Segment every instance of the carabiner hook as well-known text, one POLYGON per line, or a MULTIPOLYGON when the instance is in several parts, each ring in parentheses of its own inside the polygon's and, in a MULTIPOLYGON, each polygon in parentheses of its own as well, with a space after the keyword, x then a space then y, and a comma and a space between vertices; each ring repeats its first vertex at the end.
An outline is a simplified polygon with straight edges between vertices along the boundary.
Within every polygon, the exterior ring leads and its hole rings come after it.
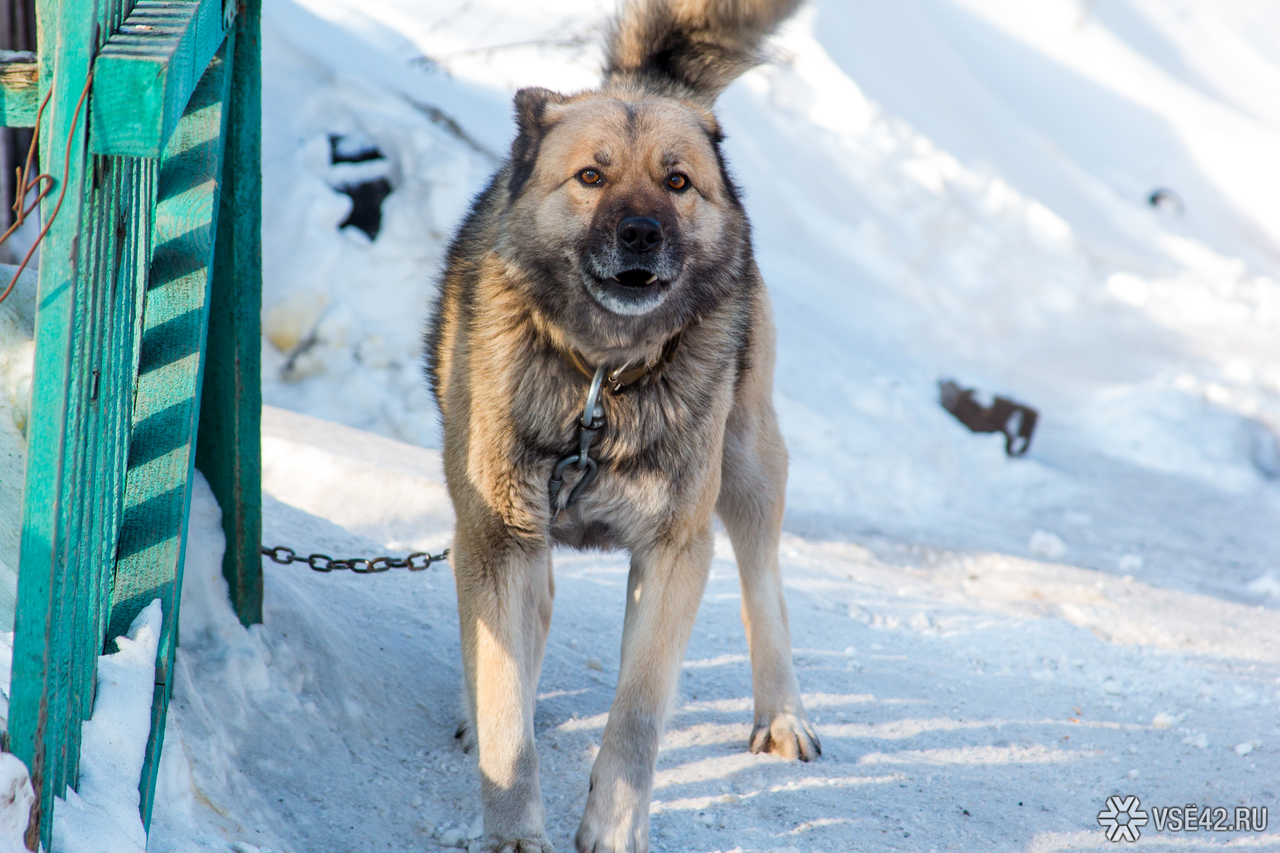
POLYGON ((591 382, 580 423, 585 429, 597 429, 600 425, 596 421, 603 421, 604 411, 599 401, 605 375, 605 365, 600 365, 596 370, 591 382))

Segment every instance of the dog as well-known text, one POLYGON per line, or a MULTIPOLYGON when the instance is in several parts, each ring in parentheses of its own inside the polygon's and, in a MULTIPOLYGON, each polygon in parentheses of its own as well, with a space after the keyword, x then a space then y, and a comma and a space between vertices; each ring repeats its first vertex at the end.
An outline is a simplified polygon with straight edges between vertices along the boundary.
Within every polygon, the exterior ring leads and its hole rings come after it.
POLYGON ((719 515, 732 542, 740 574, 755 707, 750 749, 808 761, 818 756, 821 745, 804 712, 791 656, 790 635, 777 558, 788 460, 771 401, 775 335, 767 292, 754 259, 749 222, 721 153, 722 132, 711 108, 724 87, 761 60, 761 43, 798 6, 798 0, 632 0, 617 17, 608 36, 603 83, 595 90, 566 96, 541 88, 523 88, 514 97, 517 131, 509 157, 477 199, 450 246, 426 343, 428 379, 442 414, 446 480, 457 518, 451 559, 456 578, 467 711, 477 747, 487 849, 501 853, 548 853, 534 739, 534 705, 554 596, 551 546, 628 550, 631 558, 617 690, 590 777, 590 791, 575 842, 580 853, 642 853, 648 849, 649 806, 660 735, 713 557, 713 515, 719 515))

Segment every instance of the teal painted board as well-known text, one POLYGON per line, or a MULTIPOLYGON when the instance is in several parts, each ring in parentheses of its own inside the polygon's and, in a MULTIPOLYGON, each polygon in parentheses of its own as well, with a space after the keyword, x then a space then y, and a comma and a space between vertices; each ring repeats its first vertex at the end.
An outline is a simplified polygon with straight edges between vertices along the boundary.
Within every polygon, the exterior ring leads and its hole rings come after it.
POLYGON ((262 275, 261 224, 261 119, 260 0, 246 0, 236 21, 232 88, 227 128, 215 258, 207 356, 196 463, 208 480, 221 507, 227 545, 223 565, 235 611, 245 626, 262 622, 263 584, 261 554, 261 297, 262 275))
MULTIPOLYGON (((39 0, 40 59, 32 84, 53 92, 40 126, 41 169, 58 181, 41 211, 50 228, 43 242, 36 322, 36 369, 28 434, 28 454, 10 709, 10 746, 29 766, 38 794, 27 846, 50 845, 53 798, 77 782, 82 721, 92 713, 97 656, 128 626, 140 608, 158 596, 165 605, 151 733, 141 787, 143 819, 148 823, 170 691, 187 520, 201 402, 230 398, 225 411, 209 414, 228 440, 210 440, 212 458, 224 462, 218 493, 232 525, 238 613, 244 621, 261 609, 259 439, 260 198, 258 4, 247 3, 243 50, 233 37, 213 56, 236 9, 231 3, 145 0, 126 10, 127 0, 39 0), (90 147, 118 132, 128 139, 151 139, 163 158, 90 153, 90 147), (209 321, 233 369, 206 384, 202 372, 209 321), (112 83, 147 64, 163 79, 109 100, 112 83), (149 138, 126 130, 158 91, 159 135, 149 138), (211 262, 227 258, 228 272, 214 284, 211 262), (231 95, 232 65, 249 71, 231 95), (96 54, 98 76, 89 99, 88 75, 96 54), (218 300, 217 321, 209 320, 211 298, 218 300), (226 228, 218 228, 219 211, 229 211, 226 228)), ((4 99, 19 88, 0 70, 0 118, 30 113, 41 90, 4 99)))
POLYGON ((30 62, 0 63, 0 126, 11 127, 34 127, 39 95, 38 64, 30 62))
MULTIPOLYGON (((64 601, 77 587, 79 566, 68 556, 68 496, 62 487, 79 475, 72 459, 76 436, 66 430, 67 418, 78 401, 76 391, 86 380, 76 347, 77 275, 76 251, 84 173, 83 120, 72 138, 73 113, 79 93, 70 90, 77 80, 83 83, 89 71, 91 28, 95 22, 87 15, 78 27, 66 10, 51 2, 41 3, 41 44, 53 48, 43 52, 42 81, 51 80, 56 69, 61 81, 40 130, 44 152, 59 147, 53 140, 71 138, 72 154, 70 173, 54 172, 70 197, 45 239, 37 300, 35 374, 28 434, 28 464, 26 478, 11 691, 10 748, 28 764, 38 796, 33 816, 37 831, 47 835, 53 795, 64 790, 63 766, 68 699, 63 673, 67 639, 58 631, 64 601)), ((47 217, 53 202, 46 202, 43 211, 47 217)))
POLYGON ((202 73, 223 41, 237 5, 221 0, 139 0, 118 30, 114 32, 96 58, 92 132, 89 150, 100 155, 158 157, 162 151, 202 73))
POLYGON ((158 652, 152 726, 140 787, 143 820, 148 826, 172 680, 182 573, 200 409, 210 295, 210 267, 213 262, 227 97, 231 74, 225 52, 233 47, 232 40, 213 58, 190 98, 184 114, 169 141, 160 164, 150 278, 147 292, 125 496, 125 512, 119 540, 108 637, 122 636, 142 608, 157 598, 163 603, 164 617, 158 652))
POLYGON ((40 42, 38 79, 43 91, 53 90, 40 127, 41 170, 55 177, 54 194, 44 201, 41 215, 50 228, 44 239, 37 301, 35 372, 30 421, 9 720, 11 749, 28 764, 38 793, 28 844, 50 843, 52 798, 76 782, 81 724, 93 709, 95 661, 103 646, 106 615, 104 590, 109 587, 122 508, 119 484, 124 471, 130 425, 144 272, 131 259, 149 255, 155 162, 98 159, 87 155, 86 83, 93 54, 125 13, 119 1, 41 0, 39 8, 40 42))

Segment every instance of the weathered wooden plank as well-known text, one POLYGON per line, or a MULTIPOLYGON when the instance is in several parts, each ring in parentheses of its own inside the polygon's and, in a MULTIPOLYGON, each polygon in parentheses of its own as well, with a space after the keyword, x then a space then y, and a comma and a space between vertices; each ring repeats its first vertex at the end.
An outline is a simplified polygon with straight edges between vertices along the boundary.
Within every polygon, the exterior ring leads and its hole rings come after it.
POLYGON ((0 66, 0 126, 11 127, 34 127, 39 97, 39 75, 38 64, 34 62, 2 62, 0 66))
POLYGON ((237 5, 221 0, 139 0, 123 23, 102 48, 95 62, 95 90, 90 150, 97 154, 148 157, 160 156, 204 70, 223 41, 237 5))
POLYGON ((261 250, 261 91, 260 30, 261 0, 246 0, 235 25, 234 76, 230 103, 215 257, 207 359, 196 462, 220 503, 227 545, 223 565, 234 608, 245 626, 262 622, 261 503, 261 368, 260 364, 262 263, 261 250))
MULTIPOLYGON (((53 0, 39 0, 41 88, 58 81, 40 130, 42 152, 71 150, 66 172, 47 153, 42 165, 59 179, 58 192, 65 190, 65 200, 43 243, 37 304, 35 374, 28 433, 28 449, 9 720, 11 749, 29 766, 37 795, 27 842, 32 849, 38 840, 49 846, 53 797, 65 790, 69 769, 76 767, 78 738, 67 738, 79 705, 71 694, 71 661, 77 637, 69 637, 63 619, 74 608, 88 568, 77 561, 75 551, 83 533, 76 491, 83 472, 80 441, 75 425, 84 390, 93 377, 83 357, 84 341, 78 321, 87 299, 80 280, 79 249, 85 181, 86 120, 80 113, 81 92, 89 73, 97 21, 83 9, 53 0)), ((50 197, 41 211, 47 220, 56 201, 50 197)))
POLYGON ((218 216, 218 180, 221 174, 227 95, 231 76, 226 51, 235 49, 230 37, 226 46, 213 58, 191 97, 160 162, 152 258, 136 391, 133 432, 108 636, 121 636, 147 603, 159 598, 165 611, 158 653, 153 723, 140 785, 143 820, 149 825, 171 680, 186 537, 208 326, 210 275, 218 216))
MULTIPOLYGON (((80 724, 93 710, 96 659, 108 630, 122 634, 139 608, 158 596, 166 608, 147 763, 140 789, 148 822, 171 682, 194 441, 202 384, 201 366, 218 211, 216 207, 231 53, 206 64, 229 20, 218 0, 142 1, 125 20, 124 0, 40 0, 40 66, 34 79, 56 87, 40 127, 43 170, 61 179, 42 212, 47 222, 66 188, 58 216, 44 240, 37 320, 36 378, 28 436, 29 452, 10 712, 10 747, 28 763, 39 793, 27 846, 50 843, 52 800, 77 780, 80 724), (101 54, 149 62, 161 76, 117 105, 125 116, 139 112, 139 93, 161 91, 156 154, 163 150, 161 180, 157 180, 157 158, 89 156, 86 128, 115 129, 99 120, 101 76, 87 100, 90 63, 109 32, 113 45, 101 54), (153 252, 152 212, 159 213, 153 252)), ((257 478, 257 331, 252 354, 237 340, 253 370, 234 373, 237 383, 253 380, 253 458, 237 447, 257 478)), ((252 117, 252 187, 257 188, 257 4, 250 53, 254 63, 252 117)), ((250 497, 255 568, 258 512, 256 484, 250 497)), ((18 111, 17 100, 5 107, 6 88, 0 80, 0 115, 18 111)), ((235 419, 236 441, 244 443, 246 408, 235 419)), ((229 252, 247 270, 240 241, 229 252)), ((261 274, 253 272, 249 299, 256 298, 261 274)), ((238 492, 232 518, 247 505, 238 492)), ((253 196, 253 228, 257 227, 257 195, 253 196)), ((255 234, 249 253, 260 252, 255 234)))

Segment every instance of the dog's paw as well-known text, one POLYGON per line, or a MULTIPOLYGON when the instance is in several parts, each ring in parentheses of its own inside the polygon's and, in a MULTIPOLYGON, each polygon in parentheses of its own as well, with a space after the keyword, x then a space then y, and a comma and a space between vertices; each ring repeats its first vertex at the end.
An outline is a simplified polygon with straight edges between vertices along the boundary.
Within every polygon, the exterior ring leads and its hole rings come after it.
POLYGON ((553 846, 544 836, 543 837, 529 838, 487 841, 484 847, 485 853, 555 853, 553 846))
POLYGON ((602 827, 588 827, 584 819, 575 838, 575 848, 578 853, 648 853, 647 832, 644 841, 639 843, 614 829, 602 827))
POLYGON ((648 840, 649 824, 647 808, 639 808, 637 803, 608 802, 609 798, 597 796, 594 790, 589 799, 579 828, 575 838, 575 847, 578 853, 648 853, 648 840))
POLYGON ((791 713, 782 713, 775 716, 768 724, 758 723, 751 736, 750 749, 752 753, 768 752, 788 759, 799 759, 806 762, 816 759, 821 753, 821 745, 818 737, 809 723, 803 716, 791 713))

